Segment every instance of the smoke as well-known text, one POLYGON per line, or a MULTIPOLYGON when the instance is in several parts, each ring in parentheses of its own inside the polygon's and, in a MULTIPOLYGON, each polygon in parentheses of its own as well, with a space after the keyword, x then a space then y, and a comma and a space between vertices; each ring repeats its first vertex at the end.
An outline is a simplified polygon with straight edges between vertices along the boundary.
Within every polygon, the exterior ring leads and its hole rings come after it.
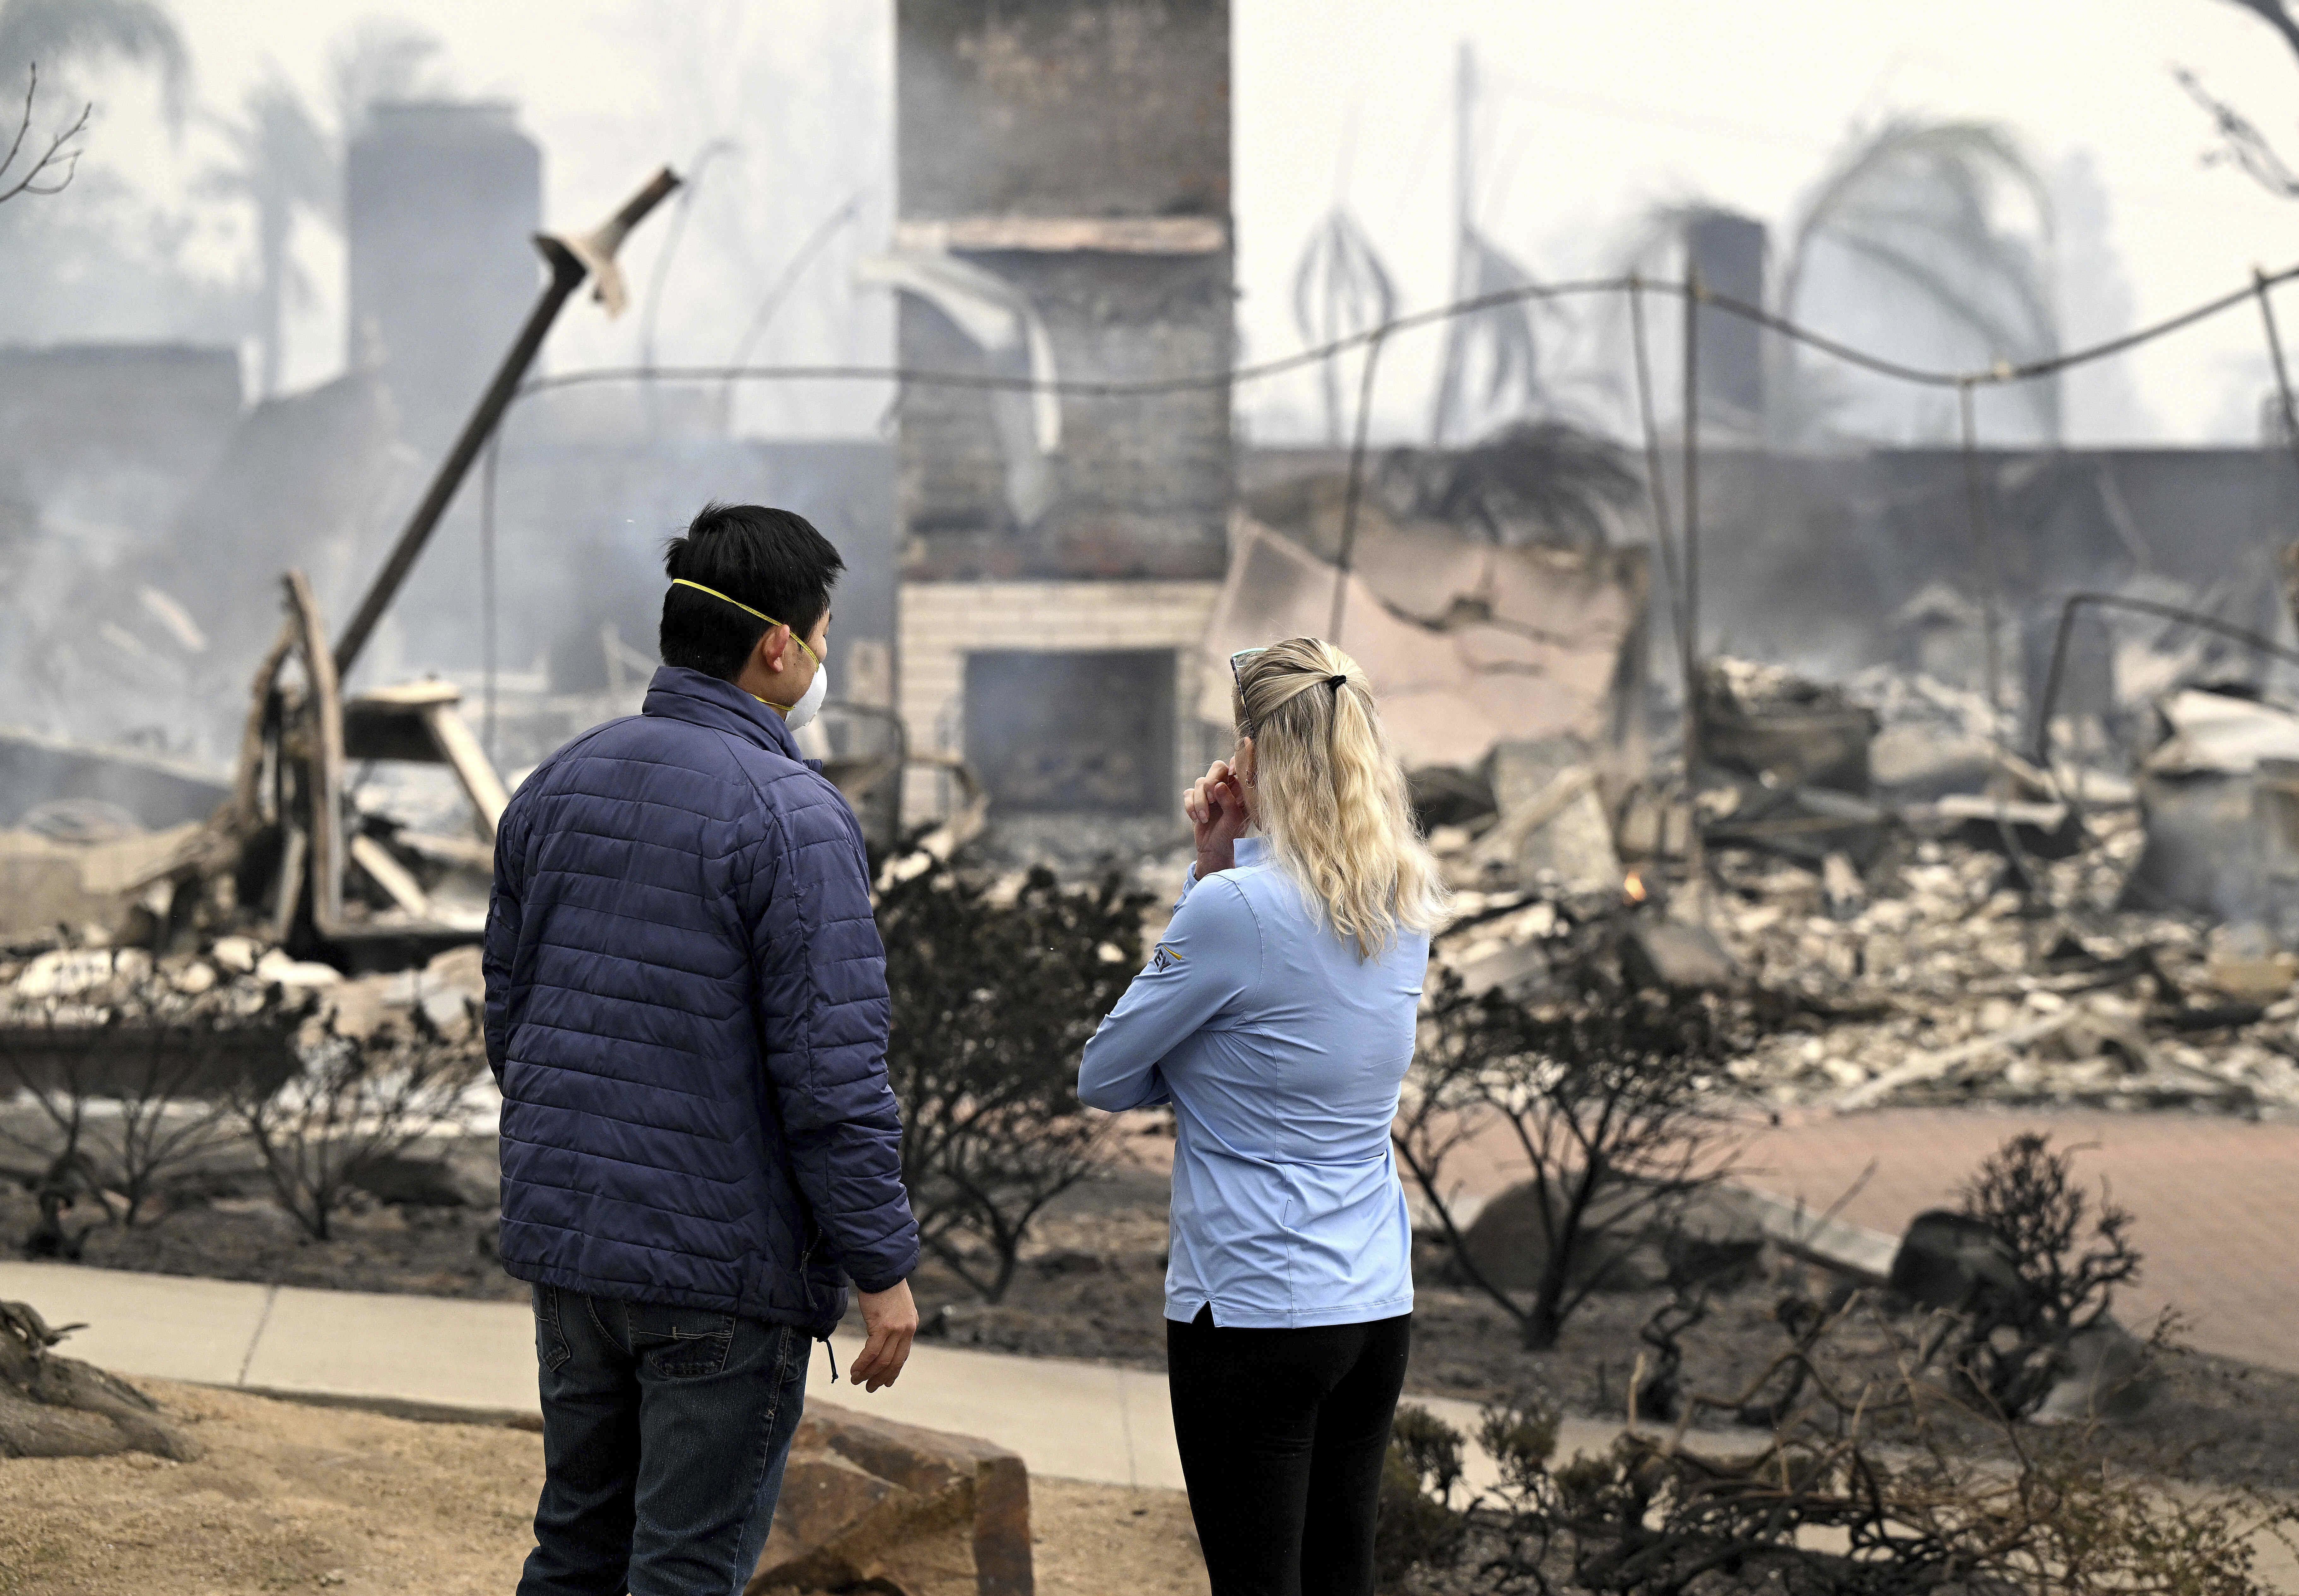
MULTIPOLYGON (((250 669, 278 624, 279 572, 302 566, 340 625, 432 470, 441 444, 410 444, 407 415, 345 324, 344 153, 375 103, 472 95, 525 103, 520 120, 544 148, 546 227, 589 227, 660 162, 688 173, 678 227, 662 212, 623 252, 639 311, 610 322, 585 300, 569 305, 540 364, 544 370, 601 365, 723 363, 738 353, 757 363, 886 363, 891 352, 885 296, 855 292, 854 264, 885 246, 892 203, 890 8, 597 5, 567 21, 613 70, 570 89, 562 53, 523 51, 510 78, 459 61, 458 45, 504 24, 470 12, 321 15, 317 45, 285 64, 265 58, 247 88, 215 98, 197 70, 203 49, 241 49, 215 11, 111 0, 75 20, 46 0, 0 0, 0 47, 19 40, 31 14, 73 22, 45 87, 99 103, 89 156, 66 194, 0 207, 0 345, 186 345, 214 351, 197 380, 104 352, 59 351, 10 366, 0 469, 0 720, 90 740, 136 742, 215 764, 230 757, 250 669), (851 219, 801 247, 842 206, 851 219)), ((479 578, 478 475, 474 473, 371 651, 363 681, 441 671, 477 682, 491 632, 499 669, 589 690, 602 674, 605 629, 651 655, 660 542, 704 500, 813 490, 732 441, 744 434, 867 438, 887 409, 885 387, 743 384, 592 390, 585 404, 515 406, 503 439, 493 602, 479 578)), ((482 336, 487 366, 516 332, 516 318, 482 336)), ((516 241, 515 270, 536 269, 516 241)))

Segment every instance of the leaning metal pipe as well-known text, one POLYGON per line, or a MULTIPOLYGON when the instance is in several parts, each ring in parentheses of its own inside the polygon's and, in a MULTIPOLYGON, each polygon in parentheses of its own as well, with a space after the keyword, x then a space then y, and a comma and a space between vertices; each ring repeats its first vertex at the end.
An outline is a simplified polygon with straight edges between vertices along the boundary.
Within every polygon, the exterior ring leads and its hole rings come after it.
POLYGON ((680 185, 678 178, 666 166, 595 233, 571 239, 539 234, 534 241, 552 273, 526 322, 353 616, 340 635, 334 653, 337 677, 344 680, 394 598, 481 451, 495 429, 566 301, 594 269, 611 266, 614 252, 624 236, 680 185))
POLYGON ((2037 708, 2032 732, 2032 763, 2048 773, 2052 768, 2051 723, 2063 680, 2071 627, 2079 609, 2087 607, 2123 609, 2200 628, 2242 644, 2267 657, 2299 666, 2299 650, 2291 649, 2261 634, 2206 614, 2166 604, 2110 593, 2086 591, 2071 594, 2062 605, 2044 690, 2037 708))

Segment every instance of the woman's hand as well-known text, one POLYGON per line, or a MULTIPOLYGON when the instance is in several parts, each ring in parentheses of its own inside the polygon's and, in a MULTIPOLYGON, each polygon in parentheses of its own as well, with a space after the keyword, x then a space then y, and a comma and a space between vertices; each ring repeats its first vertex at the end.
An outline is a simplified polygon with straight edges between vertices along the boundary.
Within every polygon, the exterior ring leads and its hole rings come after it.
POLYGON ((1183 808, 1193 828, 1199 880, 1234 865, 1234 843, 1251 823, 1243 787, 1229 763, 1218 760, 1183 794, 1183 808))

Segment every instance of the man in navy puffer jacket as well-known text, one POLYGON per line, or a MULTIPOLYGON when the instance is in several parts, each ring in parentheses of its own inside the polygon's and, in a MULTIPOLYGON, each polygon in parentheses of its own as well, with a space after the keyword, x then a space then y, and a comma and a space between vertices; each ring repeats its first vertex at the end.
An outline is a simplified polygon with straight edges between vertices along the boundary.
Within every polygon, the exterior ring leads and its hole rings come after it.
POLYGON ((487 1055, 502 1091, 501 1259, 534 1293, 547 1471, 520 1596, 664 1596, 742 1592, 764 1544, 801 1407, 809 1347, 842 1317, 846 1278, 859 1288, 868 1337, 851 1377, 872 1391, 894 1381, 917 1325, 906 1280, 919 1255, 917 1231, 900 1176, 900 1116, 884 1067, 890 1006, 859 830, 851 809, 791 736, 822 700, 830 589, 843 567, 836 550, 801 517, 757 507, 710 506, 668 549, 660 669, 638 715, 599 726, 560 749, 527 776, 502 817, 485 950, 487 1055))

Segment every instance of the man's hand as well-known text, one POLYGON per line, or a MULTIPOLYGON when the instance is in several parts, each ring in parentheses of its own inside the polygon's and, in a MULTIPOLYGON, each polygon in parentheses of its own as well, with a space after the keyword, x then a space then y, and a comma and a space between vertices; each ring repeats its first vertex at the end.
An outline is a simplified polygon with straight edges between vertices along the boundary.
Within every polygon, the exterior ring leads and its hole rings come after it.
POLYGON ((1234 843, 1251 823, 1241 783, 1228 762, 1216 760, 1210 765, 1206 776, 1197 781, 1183 795, 1183 809, 1193 828, 1199 879, 1234 865, 1234 843))
POLYGON ((871 1392, 893 1385, 906 1362, 918 1326, 918 1314, 906 1280, 879 1293, 858 1292, 867 1333, 866 1344, 849 1370, 851 1382, 871 1392))

